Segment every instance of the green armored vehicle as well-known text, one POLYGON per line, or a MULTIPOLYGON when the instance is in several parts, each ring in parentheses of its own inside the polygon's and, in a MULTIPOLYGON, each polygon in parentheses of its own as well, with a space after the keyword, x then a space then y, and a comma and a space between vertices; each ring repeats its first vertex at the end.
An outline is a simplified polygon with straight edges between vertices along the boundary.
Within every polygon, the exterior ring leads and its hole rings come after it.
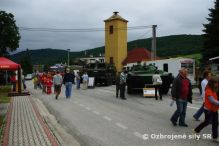
POLYGON ((88 63, 90 64, 86 65, 85 70, 88 74, 89 77, 94 77, 95 79, 95 85, 106 85, 104 86, 113 85, 111 84, 115 83, 116 75, 116 69, 114 65, 110 64, 95 62, 97 63, 88 63))
POLYGON ((145 65, 143 66, 139 64, 135 66, 128 72, 127 79, 127 90, 128 94, 134 93, 132 92, 135 90, 137 90, 142 91, 142 90, 145 86, 148 87, 153 87, 152 82, 152 77, 155 73, 156 69, 159 73, 163 82, 162 85, 162 90, 163 94, 167 94, 169 90, 171 84, 173 80, 173 77, 171 73, 168 73, 161 70, 158 70, 157 69, 157 67, 151 64, 149 65, 145 65))

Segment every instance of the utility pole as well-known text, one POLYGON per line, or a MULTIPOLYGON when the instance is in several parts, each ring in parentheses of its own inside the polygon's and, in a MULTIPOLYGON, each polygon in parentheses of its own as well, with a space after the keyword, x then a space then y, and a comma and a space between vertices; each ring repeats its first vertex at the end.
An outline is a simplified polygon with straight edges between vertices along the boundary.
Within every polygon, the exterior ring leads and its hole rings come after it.
POLYGON ((151 55, 151 60, 156 60, 156 55, 157 57, 156 50, 156 31, 157 25, 152 25, 152 42, 151 55))
POLYGON ((68 53, 68 68, 69 66, 69 55, 70 49, 67 49, 68 53))

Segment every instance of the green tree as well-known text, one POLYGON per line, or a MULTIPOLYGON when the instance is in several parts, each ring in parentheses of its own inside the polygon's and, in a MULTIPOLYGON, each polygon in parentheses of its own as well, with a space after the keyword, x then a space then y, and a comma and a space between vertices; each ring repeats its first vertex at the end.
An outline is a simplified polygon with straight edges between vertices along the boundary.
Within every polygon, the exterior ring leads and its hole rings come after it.
POLYGON ((16 25, 13 14, 9 13, 7 13, 4 11, 0 11, 0 56, 8 56, 9 54, 9 52, 14 51, 19 47, 20 34, 19 33, 18 27, 16 25))
POLYGON ((48 72, 50 67, 48 66, 50 65, 46 64, 44 66, 44 70, 42 71, 47 72, 48 72))
POLYGON ((24 55, 24 56, 21 57, 20 63, 22 67, 24 75, 29 74, 27 73, 32 73, 33 71, 33 66, 31 62, 31 55, 29 50, 27 49, 24 55))
POLYGON ((216 0, 214 8, 209 9, 210 13, 208 18, 207 19, 209 22, 209 24, 204 24, 205 29, 203 31, 206 33, 202 36, 204 36, 204 46, 202 51, 203 59, 203 63, 206 63, 209 59, 210 58, 215 57, 219 55, 219 0, 216 0))

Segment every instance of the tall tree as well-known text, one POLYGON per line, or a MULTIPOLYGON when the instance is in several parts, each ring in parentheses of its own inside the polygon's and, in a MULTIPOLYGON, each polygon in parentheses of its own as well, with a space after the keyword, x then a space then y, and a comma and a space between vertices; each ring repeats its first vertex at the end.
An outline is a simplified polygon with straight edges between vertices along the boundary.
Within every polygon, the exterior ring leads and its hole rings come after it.
POLYGON ((207 19, 209 22, 209 24, 204 24, 205 29, 203 31, 206 33, 202 36, 204 36, 204 46, 202 51, 203 59, 203 63, 206 63, 209 59, 210 58, 214 57, 219 56, 219 0, 216 0, 214 8, 209 9, 210 13, 208 18, 207 19))
POLYGON ((8 52, 15 51, 19 46, 20 35, 19 32, 18 27, 17 27, 14 19, 14 15, 10 13, 6 13, 5 11, 0 11, 0 56, 6 56, 10 53, 8 52))
POLYGON ((27 73, 32 73, 33 71, 33 66, 31 62, 31 55, 29 50, 27 49, 24 55, 24 57, 23 55, 20 61, 20 63, 22 67, 24 75, 29 74, 27 73))

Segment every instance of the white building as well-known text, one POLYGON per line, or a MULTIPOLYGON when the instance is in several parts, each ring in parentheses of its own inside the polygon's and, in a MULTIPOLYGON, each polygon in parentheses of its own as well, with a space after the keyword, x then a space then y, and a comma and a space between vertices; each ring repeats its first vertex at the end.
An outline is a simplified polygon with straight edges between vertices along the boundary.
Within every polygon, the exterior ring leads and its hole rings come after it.
MULTIPOLYGON (((193 85, 195 82, 195 61, 194 59, 186 58, 182 58, 178 57, 180 58, 160 59, 162 60, 149 61, 141 62, 142 66, 144 64, 148 65, 151 64, 155 64, 156 68, 157 66, 159 70, 163 70, 169 73, 173 73, 172 74, 175 78, 178 74, 180 69, 183 68, 187 68, 188 70, 188 77, 191 81, 193 85)), ((131 64, 127 64, 126 68, 127 67, 131 68, 133 65, 137 65, 137 63, 129 63, 131 64)))
POLYGON ((219 56, 212 58, 209 59, 211 67, 212 74, 213 73, 217 75, 219 75, 219 56))
POLYGON ((101 63, 105 63, 105 57, 103 56, 99 56, 101 57, 92 57, 80 58, 81 61, 85 61, 87 63, 95 63, 97 61, 101 63))

